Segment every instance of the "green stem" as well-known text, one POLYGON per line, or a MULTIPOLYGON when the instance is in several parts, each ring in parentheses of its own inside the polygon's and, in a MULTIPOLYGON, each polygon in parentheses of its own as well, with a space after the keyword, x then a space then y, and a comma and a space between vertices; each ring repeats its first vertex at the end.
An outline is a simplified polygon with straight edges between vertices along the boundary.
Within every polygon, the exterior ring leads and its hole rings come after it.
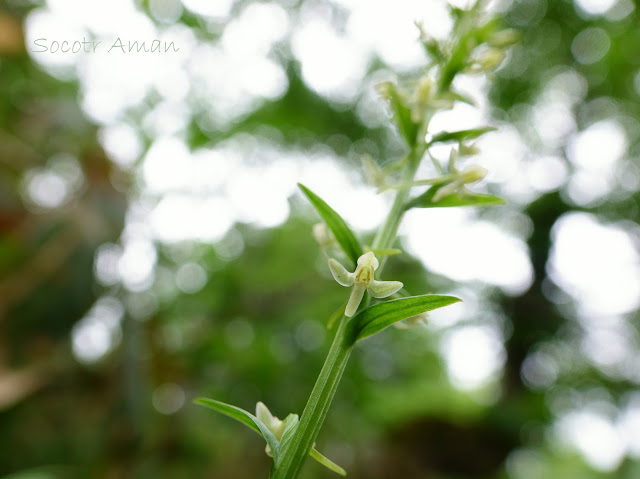
POLYGON ((294 435, 286 450, 281 451, 282 456, 278 465, 272 469, 270 479, 296 479, 309 453, 325 419, 352 350, 354 342, 348 333, 347 323, 350 318, 343 316, 341 320, 325 362, 315 384, 294 435))
MULTIPOLYGON (((398 189, 391 209, 384 223, 377 233, 372 244, 372 248, 390 248, 394 241, 400 224, 405 211, 406 201, 410 192, 410 187, 398 189)), ((408 184, 412 183, 420 163, 421 158, 425 150, 425 146, 419 146, 411 153, 402 182, 408 184)), ((379 271, 384 267, 381 263, 379 271)))
MULTIPOLYGON (((343 315, 330 349, 318 378, 311 393, 293 437, 281 454, 278 464, 273 467, 269 479, 296 479, 314 443, 327 414, 336 391, 355 343, 354 339, 349 333, 348 323, 350 318, 343 315)), ((372 248, 389 248, 394 241, 401 220, 404 213, 410 188, 398 190, 391 209, 384 223, 374 239, 372 248)), ((405 168, 404 180, 409 182, 413 180, 425 150, 425 146, 419 146, 411 154, 405 168)), ((384 258, 379 270, 383 267, 384 258)), ((366 300, 361 304, 367 304, 366 300)))

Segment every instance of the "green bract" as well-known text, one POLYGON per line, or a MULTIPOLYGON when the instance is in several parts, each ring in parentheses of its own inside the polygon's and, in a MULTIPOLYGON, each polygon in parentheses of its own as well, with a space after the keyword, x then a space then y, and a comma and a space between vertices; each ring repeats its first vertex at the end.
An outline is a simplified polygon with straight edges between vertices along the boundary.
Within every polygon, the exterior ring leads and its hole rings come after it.
POLYGON ((467 191, 462 193, 455 191, 440 197, 436 201, 434 198, 443 185, 438 185, 430 188, 424 193, 408 202, 406 208, 424 208, 447 207, 470 206, 493 206, 505 203, 503 199, 497 196, 485 194, 472 193, 467 191))
POLYGON ((462 301, 458 298, 450 296, 428 295, 423 295, 392 300, 371 306, 358 313, 352 320, 352 335, 356 342, 371 336, 381 331, 387 327, 395 323, 419 314, 462 301))
POLYGON ((323 219, 332 232, 335 238, 349 259, 355 264, 362 253, 362 247, 357 239, 340 215, 331 208, 326 202, 306 187, 299 183, 298 185, 305 195, 309 200, 323 219))

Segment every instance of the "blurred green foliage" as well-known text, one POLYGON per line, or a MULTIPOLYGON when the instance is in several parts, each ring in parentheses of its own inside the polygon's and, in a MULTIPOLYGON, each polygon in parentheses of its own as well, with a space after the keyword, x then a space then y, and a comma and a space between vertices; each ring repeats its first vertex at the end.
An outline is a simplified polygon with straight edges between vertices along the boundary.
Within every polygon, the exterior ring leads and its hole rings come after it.
MULTIPOLYGON (((35 2, 0 2, 1 39, 0 44, 0 475, 13 478, 180 477, 229 479, 263 477, 270 464, 261 439, 233 422, 190 404, 196 394, 212 397, 252 410, 259 399, 281 418, 288 410, 300 413, 328 347, 331 333, 323 325, 345 300, 343 289, 335 287, 310 230, 318 219, 298 195, 291 198, 292 214, 283 225, 269 229, 239 223, 217 244, 158 245, 156 280, 151 291, 131 292, 120 286, 108 288, 94 281, 94 255, 100 244, 119 242, 132 187, 101 150, 96 130, 78 106, 77 84, 44 74, 24 52, 21 23, 35 2), (95 364, 79 363, 72 354, 71 329, 103 294, 115 295, 127 306, 119 346, 95 364), (62 153, 77 158, 86 183, 70 203, 44 212, 28 206, 23 193, 25 175, 62 153), (177 270, 186 261, 199 263, 209 274, 205 287, 192 295, 180 291, 173 281, 177 270), (162 385, 178 385, 186 403, 173 414, 161 414, 162 402, 173 400, 162 385), (148 308, 152 313, 142 322, 133 312, 148 308)), ((442 332, 434 329, 403 331, 392 329, 358 345, 319 440, 320 449, 347 469, 351 478, 639 478, 640 463, 628 457, 615 472, 596 472, 578 455, 555 446, 546 433, 553 421, 552 395, 605 390, 614 404, 639 385, 628 379, 611 377, 577 354, 548 389, 531 389, 520 374, 524 360, 542 344, 559 344, 571 351, 580 347, 574 318, 549 300, 547 271, 552 227, 564 212, 589 210, 609 219, 639 222, 639 192, 610 196, 591 206, 578 205, 562 192, 552 191, 521 207, 534 226, 527 241, 536 279, 529 290, 515 298, 485 287, 482 307, 504 319, 506 358, 504 375, 481 391, 462 392, 450 384, 439 348, 442 332)), ((553 73, 571 69, 586 79, 586 92, 573 108, 579 130, 607 117, 622 118, 629 142, 628 170, 638 172, 640 97, 638 86, 640 23, 635 1, 618 1, 636 9, 620 19, 584 14, 570 0, 513 0, 503 15, 505 25, 522 31, 523 39, 495 75, 490 94, 495 118, 514 124, 534 150, 547 148, 529 125, 530 111, 553 73), (577 34, 594 26, 605 31, 611 46, 601 60, 586 65, 577 61, 571 47, 577 34)), ((279 131, 282 143, 312 150, 315 145, 328 143, 350 163, 349 144, 365 137, 378 147, 381 158, 398 154, 399 142, 390 142, 387 129, 367 127, 353 110, 329 101, 304 84, 297 61, 287 58, 288 92, 278 100, 268 101, 221 133, 204 131, 199 125, 197 108, 192 111, 188 139, 191 147, 214 144, 235 134, 267 126, 279 131)), ((449 291, 456 285, 435 274, 428 274, 420 262, 406 255, 393 257, 387 273, 415 291, 449 291)), ((184 11, 180 21, 199 34, 210 35, 196 15, 184 11)), ((309 464, 304 478, 334 477, 317 464, 309 464)), ((638 312, 629 315, 633 332, 638 335, 638 312)), ((554 148, 566 160, 566 141, 554 148)), ((491 219, 490 210, 478 214, 491 219)))

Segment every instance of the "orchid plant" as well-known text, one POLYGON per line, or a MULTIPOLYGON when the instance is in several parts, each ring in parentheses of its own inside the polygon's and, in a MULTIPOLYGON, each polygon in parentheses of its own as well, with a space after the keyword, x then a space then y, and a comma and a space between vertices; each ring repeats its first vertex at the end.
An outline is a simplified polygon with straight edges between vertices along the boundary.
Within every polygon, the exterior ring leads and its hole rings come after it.
POLYGON ((408 295, 400 281, 381 279, 387 257, 401 252, 393 248, 398 229, 405 212, 413 208, 468 206, 486 206, 503 203, 497 196, 473 192, 468 187, 483 179, 487 171, 481 166, 458 166, 465 158, 476 153, 476 149, 471 142, 494 128, 483 128, 433 133, 429 132, 429 124, 435 113, 452 108, 456 102, 474 103, 455 88, 454 81, 458 75, 484 73, 497 67, 505 56, 506 48, 517 40, 517 35, 509 30, 501 30, 497 19, 486 16, 480 0, 468 10, 450 7, 454 23, 450 38, 442 43, 428 36, 418 24, 421 35, 420 40, 431 60, 417 80, 400 82, 385 82, 377 88, 390 107, 394 124, 407 150, 406 156, 381 167, 369 157, 363 160, 365 175, 379 191, 395 190, 395 198, 386 219, 378 230, 370 247, 365 248, 340 215, 323 200, 305 186, 299 185, 301 190, 318 212, 324 223, 315 226, 313 233, 324 252, 338 250, 355 270, 351 271, 336 259, 328 256, 328 268, 338 285, 351 288, 348 298, 335 317, 338 323, 331 347, 301 416, 290 414, 282 420, 272 414, 262 402, 258 402, 255 414, 213 399, 197 398, 195 402, 238 420, 262 436, 266 442, 266 452, 273 460, 269 478, 274 479, 297 479, 308 455, 341 476, 346 471, 318 452, 314 445, 355 344, 395 324, 409 325, 424 320, 426 312, 461 301, 457 297, 437 295, 408 295), (445 166, 431 154, 430 149, 433 145, 453 143, 448 161, 445 166), (414 178, 424 159, 430 159, 437 176, 425 179, 414 178), (390 299, 373 303, 374 299, 390 299))

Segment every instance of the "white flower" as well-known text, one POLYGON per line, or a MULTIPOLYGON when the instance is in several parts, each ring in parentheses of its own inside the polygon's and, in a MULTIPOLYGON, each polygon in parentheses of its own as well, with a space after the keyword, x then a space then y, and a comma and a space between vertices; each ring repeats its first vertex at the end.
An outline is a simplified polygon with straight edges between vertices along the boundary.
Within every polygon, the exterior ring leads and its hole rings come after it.
POLYGON ((403 330, 407 330, 419 325, 426 325, 428 320, 429 312, 425 312, 409 317, 399 322, 393 323, 393 326, 399 329, 403 330))
MULTIPOLYGON (((264 403, 258 402, 256 405, 256 416, 269 430, 279 442, 281 440, 285 427, 285 422, 272 415, 270 411, 264 403)), ((268 455, 271 456, 271 450, 269 445, 267 443, 265 450, 268 455)))
POLYGON ((313 236, 316 241, 323 250, 337 245, 337 241, 333 233, 323 221, 314 225, 312 230, 313 236))
POLYGON ((487 170, 481 166, 473 165, 461 171, 455 171, 455 180, 449 184, 439 189, 433 197, 432 201, 435 203, 444 197, 456 193, 463 195, 467 193, 465 185, 475 183, 483 179, 487 175, 487 170))
POLYGON ((373 252, 369 251, 358 258, 355 272, 351 273, 346 270, 339 262, 332 258, 329 259, 329 266, 334 279, 341 285, 347 287, 353 287, 345 312, 345 316, 352 317, 356 311, 364 295, 365 289, 373 296, 377 298, 385 298, 395 293, 403 287, 403 283, 396 281, 378 281, 374 279, 374 272, 378 268, 379 263, 373 252))

